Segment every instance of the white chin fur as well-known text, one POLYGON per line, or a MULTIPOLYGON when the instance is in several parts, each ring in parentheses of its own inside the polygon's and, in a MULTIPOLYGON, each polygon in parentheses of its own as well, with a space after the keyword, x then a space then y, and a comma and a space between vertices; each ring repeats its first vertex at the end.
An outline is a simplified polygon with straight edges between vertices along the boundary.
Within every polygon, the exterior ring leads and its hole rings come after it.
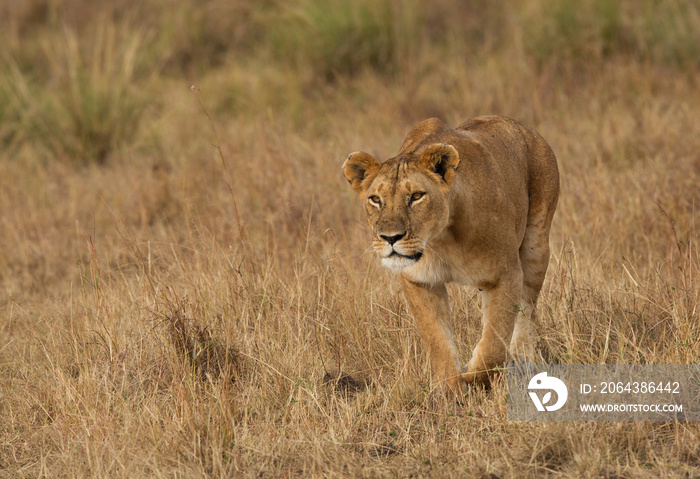
POLYGON ((395 255, 394 256, 383 258, 381 260, 382 265, 396 273, 400 272, 401 270, 414 264, 418 261, 415 260, 395 255))

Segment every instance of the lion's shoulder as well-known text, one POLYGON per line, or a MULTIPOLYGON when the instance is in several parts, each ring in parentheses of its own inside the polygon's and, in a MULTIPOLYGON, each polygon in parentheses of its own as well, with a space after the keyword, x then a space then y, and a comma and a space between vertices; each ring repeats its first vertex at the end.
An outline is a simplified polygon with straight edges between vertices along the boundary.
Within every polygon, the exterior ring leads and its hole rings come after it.
POLYGON ((462 131, 493 130, 500 130, 504 128, 516 128, 520 123, 513 119, 502 115, 485 115, 483 116, 475 117, 465 121, 456 127, 455 130, 462 131))
POLYGON ((421 149, 428 145, 436 143, 445 143, 447 138, 455 131, 438 118, 430 118, 421 122, 412 129, 406 136, 399 150, 399 155, 414 155, 420 152, 421 149))

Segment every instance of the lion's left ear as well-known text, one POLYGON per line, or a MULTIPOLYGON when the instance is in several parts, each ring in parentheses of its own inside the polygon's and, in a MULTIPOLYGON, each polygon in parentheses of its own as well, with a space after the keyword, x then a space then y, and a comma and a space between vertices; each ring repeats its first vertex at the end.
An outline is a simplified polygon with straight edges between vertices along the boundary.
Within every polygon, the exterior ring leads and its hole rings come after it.
POLYGON ((459 165, 460 161, 459 155, 456 149, 452 145, 446 144, 431 144, 422 154, 419 161, 419 165, 429 171, 438 174, 449 186, 456 176, 456 170, 459 165))

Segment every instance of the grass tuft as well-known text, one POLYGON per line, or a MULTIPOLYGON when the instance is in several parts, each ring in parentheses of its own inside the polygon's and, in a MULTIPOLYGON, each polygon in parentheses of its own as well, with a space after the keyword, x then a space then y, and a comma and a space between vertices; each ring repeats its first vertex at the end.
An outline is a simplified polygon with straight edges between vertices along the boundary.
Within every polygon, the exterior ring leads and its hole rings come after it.
POLYGON ((187 364, 191 367, 198 377, 203 380, 219 380, 235 382, 241 372, 242 363, 240 353, 233 347, 227 347, 215 336, 210 326, 193 319, 187 318, 181 309, 177 309, 166 316, 162 321, 177 355, 187 364))
POLYGON ((148 85, 142 50, 147 48, 148 38, 143 32, 123 25, 118 25, 105 17, 100 17, 88 32, 79 33, 67 26, 41 42, 42 63, 23 72, 17 60, 7 60, 13 75, 3 81, 5 95, 12 94, 16 104, 13 108, 22 110, 26 116, 25 136, 37 140, 46 147, 50 156, 74 165, 102 164, 124 144, 133 140, 139 130, 140 121, 149 105, 147 93, 148 85))

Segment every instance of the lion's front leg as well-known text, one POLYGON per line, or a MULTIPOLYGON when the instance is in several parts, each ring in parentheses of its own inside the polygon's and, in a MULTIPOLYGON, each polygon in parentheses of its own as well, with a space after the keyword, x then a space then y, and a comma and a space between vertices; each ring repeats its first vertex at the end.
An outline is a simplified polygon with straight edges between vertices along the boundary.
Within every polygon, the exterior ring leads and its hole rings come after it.
POLYGON ((482 336, 474 350, 463 377, 467 383, 477 383, 488 384, 495 368, 504 365, 507 358, 507 351, 513 332, 519 306, 518 306, 522 284, 522 272, 516 272, 501 280, 495 287, 482 291, 482 336))
POLYGON ((404 293, 416 323, 423 342, 427 348, 433 372, 452 390, 456 392, 462 391, 463 383, 459 361, 453 341, 447 290, 444 284, 433 286, 414 283, 402 275, 402 284, 404 293))

